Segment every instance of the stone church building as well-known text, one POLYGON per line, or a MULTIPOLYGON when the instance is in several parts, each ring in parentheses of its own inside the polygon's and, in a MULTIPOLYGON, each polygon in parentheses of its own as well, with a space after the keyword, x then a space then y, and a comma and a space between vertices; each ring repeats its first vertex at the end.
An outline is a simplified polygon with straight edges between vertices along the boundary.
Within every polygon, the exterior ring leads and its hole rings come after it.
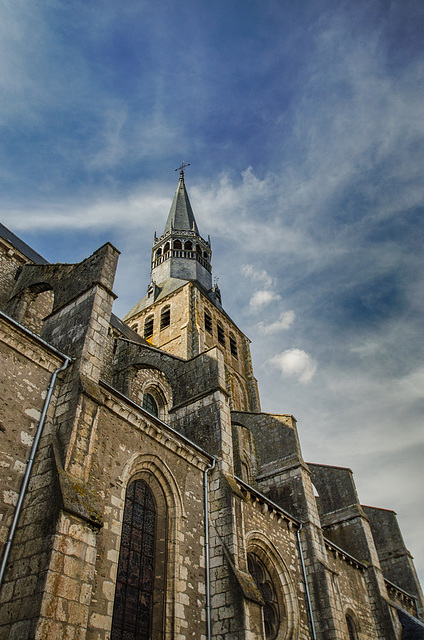
POLYGON ((0 579, 0 640, 387 640, 424 638, 424 600, 410 552, 405 547, 394 511, 360 505, 351 469, 304 462, 295 419, 291 414, 272 414, 262 411, 250 355, 249 340, 224 310, 219 289, 212 284, 211 242, 201 237, 186 191, 183 168, 163 233, 154 239, 151 260, 151 279, 145 297, 121 320, 112 313, 114 276, 120 251, 108 243, 79 264, 50 264, 9 230, 0 225, 0 474, 0 528, 3 551, 0 579))

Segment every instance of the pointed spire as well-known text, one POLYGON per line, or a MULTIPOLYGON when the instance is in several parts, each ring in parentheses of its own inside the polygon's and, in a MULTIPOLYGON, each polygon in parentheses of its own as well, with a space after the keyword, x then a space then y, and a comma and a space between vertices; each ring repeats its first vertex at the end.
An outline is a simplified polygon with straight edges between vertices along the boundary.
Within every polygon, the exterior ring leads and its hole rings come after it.
POLYGON ((194 231, 199 235, 199 231, 194 216, 184 182, 184 168, 189 165, 182 162, 181 167, 175 170, 180 170, 180 176, 178 185, 169 213, 165 228, 165 233, 174 229, 179 230, 194 231))

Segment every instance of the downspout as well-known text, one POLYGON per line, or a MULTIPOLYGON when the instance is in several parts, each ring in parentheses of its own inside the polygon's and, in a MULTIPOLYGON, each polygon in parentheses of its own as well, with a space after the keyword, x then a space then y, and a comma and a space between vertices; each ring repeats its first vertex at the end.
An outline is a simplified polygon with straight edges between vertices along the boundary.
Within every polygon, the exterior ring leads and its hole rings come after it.
POLYGON ((40 419, 34 439, 20 491, 8 537, 6 542, 2 561, 0 569, 0 590, 2 586, 7 563, 11 549, 12 543, 17 526, 28 484, 35 456, 44 426, 47 413, 58 374, 66 369, 71 361, 71 357, 65 356, 65 360, 62 366, 55 370, 52 375, 43 407, 40 419))
POLYGON ((312 634, 312 639, 316 640, 316 635, 311 602, 306 570, 302 548, 300 536, 300 532, 304 526, 301 523, 299 527, 296 531, 297 540, 298 544, 300 558, 301 562, 302 570, 305 586, 306 596, 309 616, 312 634))
POLYGON ((211 607, 210 602, 211 598, 210 593, 210 557, 209 534, 209 503, 208 480, 208 473, 214 469, 217 461, 213 459, 211 464, 204 472, 204 517, 205 525, 204 523, 205 533, 205 565, 206 587, 206 636, 207 640, 211 640, 211 607))

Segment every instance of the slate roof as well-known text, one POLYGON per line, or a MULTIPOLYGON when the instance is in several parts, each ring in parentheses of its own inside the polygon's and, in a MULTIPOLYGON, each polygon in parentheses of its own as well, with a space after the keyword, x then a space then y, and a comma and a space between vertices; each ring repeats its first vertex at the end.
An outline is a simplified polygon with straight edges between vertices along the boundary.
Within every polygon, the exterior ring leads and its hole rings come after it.
POLYGON ((166 224, 164 233, 170 232, 172 228, 178 230, 195 231, 197 235, 200 235, 194 216, 184 182, 184 176, 181 174, 179 182, 170 210, 166 224))
POLYGON ((424 624, 420 621, 412 616, 407 612, 398 607, 398 615, 402 628, 402 640, 424 640, 424 624))
POLYGON ((8 229, 4 225, 0 223, 0 237, 7 241, 10 244, 18 251, 30 260, 36 264, 49 264, 49 262, 8 229))
POLYGON ((123 322, 119 317, 112 313, 111 315, 110 322, 111 326, 118 330, 125 338, 133 342, 137 342, 143 345, 150 346, 148 342, 136 332, 123 322))

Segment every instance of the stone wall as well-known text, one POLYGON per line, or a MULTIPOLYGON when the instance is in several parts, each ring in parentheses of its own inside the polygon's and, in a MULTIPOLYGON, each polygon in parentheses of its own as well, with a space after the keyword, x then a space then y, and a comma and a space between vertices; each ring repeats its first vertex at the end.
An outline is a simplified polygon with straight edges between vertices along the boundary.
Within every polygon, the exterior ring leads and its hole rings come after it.
POLYGON ((248 340, 227 315, 219 310, 193 283, 188 283, 126 320, 128 325, 143 336, 145 318, 153 317, 153 335, 147 339, 152 345, 180 358, 190 359, 214 347, 218 348, 223 352, 228 374, 227 390, 232 398, 232 407, 241 410, 257 410, 259 406, 259 398, 253 373, 248 340), (161 330, 161 313, 165 307, 170 307, 171 325, 161 330), (205 325, 205 312, 211 317, 211 332, 207 331, 205 325), (218 324, 222 327, 224 344, 218 338, 218 324))
POLYGON ((192 637, 193 633, 200 638, 205 632, 204 607, 205 603, 204 541, 203 496, 202 491, 203 471, 210 462, 170 434, 146 416, 142 415, 119 397, 115 397, 111 389, 103 388, 105 396, 104 404, 100 411, 92 465, 90 475, 93 488, 99 497, 103 518, 103 526, 98 535, 96 571, 89 620, 87 639, 106 640, 110 629, 126 487, 132 478, 153 476, 160 483, 168 505, 167 531, 163 532, 168 541, 168 566, 166 582, 167 637, 180 638, 192 637))
POLYGON ((11 244, 0 238, 0 309, 4 310, 5 305, 9 299, 16 283, 16 280, 20 270, 27 261, 26 257, 14 248, 13 248, 11 244))
POLYGON ((2 485, 0 508, 1 513, 0 528, 1 543, 6 540, 33 440, 39 422, 47 391, 53 371, 62 365, 63 360, 40 344, 34 338, 3 318, 0 318, 0 356, 2 364, 0 368, 0 394, 2 401, 0 408, 0 461, 2 485))
MULTIPOLYGON (((366 506, 363 508, 369 520, 378 555, 385 578, 392 583, 412 595, 417 599, 418 614, 424 617, 423 595, 411 554, 406 547, 398 523, 395 511, 366 506)), ((402 603, 402 594, 400 598, 402 603)))

